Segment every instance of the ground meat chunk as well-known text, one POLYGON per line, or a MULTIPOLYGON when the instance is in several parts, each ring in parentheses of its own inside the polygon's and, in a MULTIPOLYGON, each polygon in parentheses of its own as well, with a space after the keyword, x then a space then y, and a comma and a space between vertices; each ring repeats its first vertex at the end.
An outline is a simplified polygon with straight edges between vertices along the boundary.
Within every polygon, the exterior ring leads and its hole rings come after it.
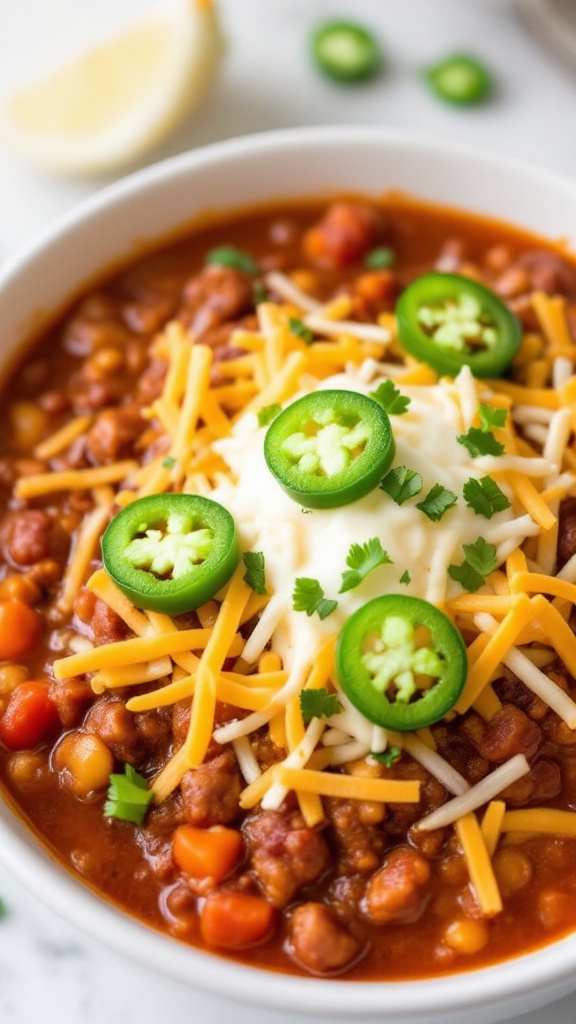
POLYGON ((76 598, 74 608, 76 614, 81 621, 91 627, 92 638, 97 645, 115 642, 125 639, 128 634, 128 628, 121 618, 103 601, 98 598, 90 591, 86 589, 81 589, 76 598))
POLYGON ((54 523, 51 517, 45 511, 32 509, 9 513, 0 523, 0 546, 2 550, 3 557, 13 565, 22 566, 27 566, 51 557, 54 551, 54 523))
POLYGON ((342 873, 349 874, 361 873, 366 874, 373 872, 380 863, 385 844, 383 833, 377 827, 378 823, 366 818, 363 814, 363 805, 361 801, 343 800, 330 800, 327 805, 334 835, 339 851, 339 868, 342 873))
POLYGON ((253 304, 252 284, 247 275, 233 268, 216 265, 209 265, 187 281, 183 291, 183 304, 177 316, 196 337, 229 321, 237 319, 250 310, 253 304))
POLYGON ((289 941, 294 958, 315 974, 334 974, 342 970, 356 958, 360 949, 360 943, 336 918, 326 906, 320 903, 310 902, 297 907, 291 917, 289 927, 289 941))
POLYGON ((193 826, 207 827, 232 822, 239 814, 240 779, 235 757, 232 750, 228 750, 197 768, 187 771, 182 779, 181 788, 185 815, 188 822, 193 826))
POLYGON ((559 767, 555 762, 542 759, 536 763, 529 773, 523 776, 502 791, 500 798, 506 802, 508 807, 517 808, 532 804, 539 804, 543 801, 553 798, 559 794, 562 788, 562 775, 559 767))
POLYGON ((71 677, 63 680, 52 680, 49 687, 49 696, 56 705, 62 725, 67 729, 72 728, 80 724, 88 707, 94 696, 88 681, 80 677, 71 677))
POLYGON ((115 344, 122 347, 132 335, 122 322, 119 316, 117 307, 112 300, 102 294, 92 294, 83 300, 65 327, 62 340, 64 350, 74 356, 85 357, 91 355, 99 346, 115 344))
POLYGON ((573 265, 557 253, 546 250, 533 250, 521 254, 514 264, 528 273, 530 291, 543 291, 551 295, 561 295, 571 298, 576 297, 576 272, 573 265))
POLYGON ((353 283, 350 289, 350 293, 353 303, 353 316, 359 320, 375 321, 381 312, 393 309, 399 288, 395 274, 389 270, 380 270, 360 275, 353 283))
POLYGON ((408 847, 397 847, 387 858, 383 866, 372 876, 367 885, 364 908, 365 913, 372 921, 382 924, 394 921, 415 920, 422 906, 422 891, 430 877, 430 867, 428 861, 420 854, 408 847))
POLYGON ((576 498, 568 498, 562 502, 560 506, 559 527, 557 554, 558 568, 561 568, 572 556, 576 554, 576 498))
POLYGON ((146 406, 151 404, 154 400, 160 396, 167 373, 168 367, 168 363, 162 359, 152 359, 139 377, 137 387, 137 393, 136 398, 138 406, 146 406))
POLYGON ((93 463, 103 465, 127 458, 133 455, 134 444, 144 427, 144 423, 139 410, 134 406, 127 406, 114 409, 107 409, 101 412, 97 417, 87 436, 87 453, 93 463))
POLYGON ((492 762, 504 761, 520 753, 524 754, 528 760, 532 759, 542 740, 542 734, 538 725, 533 721, 520 709, 513 705, 504 705, 487 723, 482 733, 477 739, 477 746, 481 756, 492 762))
POLYGON ((84 724, 86 731, 94 733, 99 736, 119 761, 135 765, 139 763, 144 753, 144 745, 135 716, 127 710, 124 701, 117 697, 105 695, 98 699, 88 713, 84 724))
POLYGON ((344 267, 360 262, 363 256, 383 239, 385 228, 385 222, 381 213, 370 205, 362 203, 340 202, 331 205, 320 221, 306 232, 303 241, 304 252, 309 259, 329 267, 344 267))
POLYGON ((301 886, 318 878, 326 869, 329 859, 329 851, 324 837, 306 826, 300 815, 265 810, 257 812, 246 821, 244 831, 248 846, 251 863, 259 885, 267 899, 276 906, 285 906, 301 886))

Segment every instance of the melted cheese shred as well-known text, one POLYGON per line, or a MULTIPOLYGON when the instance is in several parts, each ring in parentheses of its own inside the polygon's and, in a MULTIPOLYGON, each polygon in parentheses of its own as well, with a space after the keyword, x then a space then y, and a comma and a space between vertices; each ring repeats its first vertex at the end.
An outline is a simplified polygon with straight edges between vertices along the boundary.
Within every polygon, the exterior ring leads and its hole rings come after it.
MULTIPOLYGON (((153 344, 153 355, 168 365, 161 393, 143 412, 164 453, 142 467, 130 459, 100 467, 35 474, 18 480, 16 496, 30 500, 64 489, 91 489, 95 507, 85 518, 61 585, 60 609, 70 613, 78 587, 85 583, 114 501, 119 508, 144 495, 175 489, 205 494, 226 506, 236 521, 242 550, 264 553, 268 595, 255 595, 244 582, 242 564, 223 593, 196 611, 201 628, 185 629, 167 615, 137 610, 100 568, 87 579, 87 588, 121 618, 134 635, 126 641, 80 650, 54 661, 56 679, 86 673, 95 693, 147 683, 148 690, 126 701, 134 713, 191 701, 188 736, 152 782, 157 803, 178 788, 184 774, 203 764, 210 741, 232 744, 245 783, 240 806, 278 809, 292 790, 309 828, 324 821, 324 798, 419 803, 420 783, 373 776, 376 756, 395 746, 438 780, 453 797, 417 823, 423 831, 454 825, 483 915, 497 915, 502 903, 490 861, 503 832, 576 834, 575 814, 543 808, 509 812, 499 794, 530 769, 522 754, 508 760, 474 786, 437 751, 431 729, 398 735, 367 722, 340 690, 334 664, 335 643, 342 624, 358 607, 382 593, 406 593, 425 598, 446 611, 467 639, 469 668, 466 684, 453 714, 464 715, 471 707, 488 722, 502 706, 491 684, 509 668, 572 729, 576 729, 576 703, 545 672, 557 653, 572 675, 576 675, 576 639, 566 620, 576 601, 576 558, 554 574, 560 500, 576 491, 576 374, 576 348, 570 337, 564 300, 538 293, 531 298, 540 329, 525 335, 516 363, 517 381, 476 381, 466 367, 453 382, 407 356, 401 363, 393 314, 383 313, 374 324, 354 321, 352 297, 344 294, 324 305, 306 290, 311 284, 306 275, 268 272, 265 283, 276 300, 259 304, 255 329, 238 328, 230 342, 245 354, 218 366, 218 383, 211 383, 212 350, 193 341, 180 323, 169 323, 153 344), (300 509, 275 482, 265 464, 258 412, 320 388, 347 389, 368 395, 389 378, 411 402, 404 415, 391 416, 397 448, 393 468, 405 466, 422 477, 422 497, 437 483, 458 495, 458 502, 437 522, 431 522, 411 500, 400 506, 378 489, 351 505, 327 511, 300 509), (473 457, 456 438, 478 423, 478 405, 483 402, 508 412, 505 427, 494 434, 506 446, 503 455, 473 457), (497 566, 477 592, 468 593, 447 574, 449 565, 463 563, 463 546, 482 538, 496 549, 497 566), (377 536, 392 561, 374 569, 356 589, 338 593, 351 542, 363 545, 377 536), (300 575, 318 580, 328 598, 338 598, 337 609, 325 620, 293 611, 293 583, 300 575), (511 505, 486 520, 463 501, 463 486, 488 474, 496 480, 511 505), (336 696, 340 710, 327 718, 304 719, 300 697, 304 689, 325 689, 336 696), (265 727, 282 757, 276 764, 261 763, 252 734, 265 727), (236 718, 216 727, 217 701, 239 711, 236 718), (315 334, 311 345, 290 327, 296 316, 315 334), (487 804, 480 826, 474 812, 487 804), (406 569, 410 583, 398 582, 406 569)), ((90 429, 93 416, 80 416, 36 445, 35 457, 50 462, 90 429)))
POLYGON ((477 897, 482 913, 487 917, 491 917, 499 913, 502 909, 502 900, 492 866, 491 859, 481 829, 474 813, 470 812, 456 821, 455 825, 458 838, 462 847, 468 868, 471 882, 477 897))

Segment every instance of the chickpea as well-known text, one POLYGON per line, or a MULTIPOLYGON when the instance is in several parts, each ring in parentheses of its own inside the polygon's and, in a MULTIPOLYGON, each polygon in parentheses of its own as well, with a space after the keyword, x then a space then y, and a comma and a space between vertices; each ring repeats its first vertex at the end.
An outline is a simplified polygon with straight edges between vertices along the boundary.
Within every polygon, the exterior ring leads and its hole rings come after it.
POLYGON ((114 374, 124 367, 124 355, 119 349, 112 346, 106 346, 97 350, 90 360, 90 368, 97 376, 106 376, 114 374))
POLYGON ((573 897, 567 893, 552 889, 541 892, 538 899, 538 908, 540 919, 544 927, 551 928, 557 927, 563 925, 567 925, 570 918, 573 897))
POLYGON ((18 685, 29 677, 29 673, 26 667, 16 664, 6 663, 0 666, 0 695, 5 696, 10 694, 18 685))
POLYGON ((0 584, 0 600, 18 600, 31 606, 35 605, 41 600, 42 594, 40 589, 33 579, 24 575, 13 574, 6 577, 0 584))
POLYGON ((468 872, 465 860, 462 856, 446 856, 440 863, 439 868, 441 877, 444 882, 449 885, 461 885, 467 880, 468 872))
POLYGON ((493 865, 495 873, 502 895, 506 896, 524 887, 530 880, 532 876, 532 866, 528 857, 521 850, 511 847, 506 847, 497 851, 493 860, 493 865))
POLYGON ((485 922, 478 920, 472 920, 460 918, 452 921, 446 928, 444 934, 444 942, 451 949, 463 955, 471 955, 479 951, 487 945, 489 937, 488 928, 485 922))
POLYGON ((10 411, 10 418, 14 434, 15 445, 22 451, 28 451, 38 443, 47 430, 48 418, 45 412, 36 403, 20 401, 12 404, 10 411))
POLYGON ((33 782, 41 773, 44 767, 45 762, 42 754, 37 752, 27 751, 21 751, 11 755, 7 765, 7 770, 11 780, 16 786, 21 787, 33 782))
POLYGON ((107 786, 114 764, 113 755, 98 735, 76 731, 65 735, 53 753, 53 766, 59 773, 63 785, 78 796, 84 797, 95 791, 107 786))

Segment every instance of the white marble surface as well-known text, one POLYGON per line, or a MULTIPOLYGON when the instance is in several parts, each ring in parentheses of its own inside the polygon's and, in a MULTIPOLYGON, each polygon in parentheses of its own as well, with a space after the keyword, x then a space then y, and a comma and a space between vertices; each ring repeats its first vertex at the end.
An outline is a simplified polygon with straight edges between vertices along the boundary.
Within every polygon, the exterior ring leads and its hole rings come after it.
MULTIPOLYGON (((220 80, 200 111, 152 159, 236 134, 289 125, 352 122, 401 126, 433 135, 498 149, 572 175, 576 172, 576 72, 563 67, 530 37, 511 0, 291 0, 219 0, 229 47, 220 80), (373 26, 381 37, 387 57, 386 71, 375 83, 354 89, 338 88, 319 78, 310 66, 306 49, 307 31, 320 20, 348 14, 373 26), (444 107, 429 96, 417 72, 425 63, 453 49, 471 49, 491 63, 500 85, 496 100, 484 108, 464 112, 444 107)), ((197 1024, 222 1024, 230 1015, 229 1005, 173 982, 147 974, 91 945, 80 933, 51 914, 0 867, 0 893, 8 911, 0 923, 0 1024, 156 1024, 161 1020, 192 1020, 197 1024)), ((137 12, 155 5, 150 0, 8 0, 0 2, 0 91, 73 52, 76 46, 103 36, 137 12)), ((67 180, 46 176, 0 146, 0 258, 10 255, 62 212, 106 182, 101 180, 67 180)), ((516 1024, 574 1024, 574 999, 566 999, 547 1009, 523 1016, 516 1024)), ((271 1015, 233 1006, 234 1024, 264 1024, 271 1015)), ((288 1017, 279 1013, 275 1024, 288 1024, 288 1017)))

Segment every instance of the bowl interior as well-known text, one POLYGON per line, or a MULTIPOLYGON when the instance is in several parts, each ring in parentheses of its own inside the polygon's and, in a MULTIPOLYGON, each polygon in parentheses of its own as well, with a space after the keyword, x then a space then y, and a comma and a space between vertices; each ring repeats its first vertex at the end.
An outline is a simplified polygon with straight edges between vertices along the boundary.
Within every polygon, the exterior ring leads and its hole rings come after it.
MULTIPOLYGON (((280 199, 329 196, 343 191, 378 196, 393 189, 425 200, 498 218, 576 247, 576 186, 556 176, 494 155, 486 155, 398 133, 366 128, 318 128, 266 134, 227 142, 165 162, 119 182, 70 213, 6 267, 0 277, 0 299, 3 310, 0 359, 6 367, 24 338, 42 327, 80 288, 104 270, 137 254, 154 239, 161 239, 211 211, 223 212, 280 199)), ((576 936, 534 954, 476 972, 420 982, 374 984, 333 982, 282 976, 236 965, 177 943, 128 918, 75 881, 45 853, 5 805, 0 805, 0 858, 38 896, 98 941, 147 967, 221 994, 224 971, 227 989, 237 999, 267 1007, 290 1009, 309 1018, 439 1022, 458 1018, 481 1024, 535 1007, 576 987, 576 936)))

